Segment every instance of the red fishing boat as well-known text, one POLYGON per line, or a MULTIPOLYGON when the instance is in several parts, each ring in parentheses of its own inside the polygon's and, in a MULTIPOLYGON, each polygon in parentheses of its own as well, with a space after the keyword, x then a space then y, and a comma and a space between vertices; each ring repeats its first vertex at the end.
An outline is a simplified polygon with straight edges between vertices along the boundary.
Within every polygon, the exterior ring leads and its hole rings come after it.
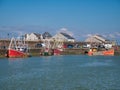
POLYGON ((54 55, 60 55, 61 53, 60 49, 54 49, 54 55))
POLYGON ((28 57, 29 56, 28 49, 28 45, 26 45, 24 41, 24 44, 23 41, 18 40, 20 41, 16 41, 16 39, 14 38, 12 38, 7 51, 7 57, 13 58, 17 58, 20 57, 20 58, 24 57, 28 57))

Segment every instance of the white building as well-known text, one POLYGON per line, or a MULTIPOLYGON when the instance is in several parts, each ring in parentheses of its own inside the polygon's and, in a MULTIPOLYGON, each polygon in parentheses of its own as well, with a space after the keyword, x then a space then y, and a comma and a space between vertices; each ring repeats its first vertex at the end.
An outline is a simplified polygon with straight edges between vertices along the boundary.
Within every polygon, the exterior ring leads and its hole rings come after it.
POLYGON ((32 34, 25 34, 25 40, 30 41, 38 41, 42 39, 42 35, 40 34, 34 33, 30 33, 32 34))
POLYGON ((75 42, 75 39, 71 36, 65 33, 64 33, 60 32, 62 33, 57 33, 56 35, 52 37, 52 40, 55 40, 65 42, 75 42))
POLYGON ((109 42, 109 40, 100 35, 94 35, 89 37, 84 41, 87 42, 93 42, 100 43, 104 43, 109 42))

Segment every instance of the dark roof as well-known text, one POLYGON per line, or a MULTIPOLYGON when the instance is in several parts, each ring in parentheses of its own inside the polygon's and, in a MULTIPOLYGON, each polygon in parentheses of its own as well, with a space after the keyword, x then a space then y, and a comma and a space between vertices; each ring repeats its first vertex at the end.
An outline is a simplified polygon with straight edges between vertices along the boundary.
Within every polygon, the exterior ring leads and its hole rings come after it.
MULTIPOLYGON (((102 38, 106 40, 104 41, 110 41, 110 40, 106 38, 101 35, 95 35, 102 38)), ((98 38, 97 37, 97 39, 98 39, 98 38)))
POLYGON ((68 38, 69 39, 75 39, 73 37, 68 34, 64 33, 61 32, 61 34, 68 38))
POLYGON ((25 34, 24 36, 26 39, 27 35, 27 34, 25 34))
POLYGON ((46 38, 51 38, 52 36, 50 33, 46 32, 42 34, 44 40, 46 38))
POLYGON ((41 34, 37 33, 34 33, 37 37, 41 37, 41 34))

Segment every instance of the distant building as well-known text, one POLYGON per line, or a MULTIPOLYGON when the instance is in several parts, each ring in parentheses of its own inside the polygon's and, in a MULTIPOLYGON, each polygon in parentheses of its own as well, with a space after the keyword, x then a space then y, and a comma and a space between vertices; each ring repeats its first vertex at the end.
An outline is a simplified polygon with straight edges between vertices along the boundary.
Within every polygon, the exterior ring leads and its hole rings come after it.
POLYGON ((94 35, 89 37, 84 41, 87 42, 93 42, 100 43, 104 43, 111 42, 109 40, 100 35, 94 35))
POLYGON ((36 33, 32 33, 30 34, 25 34, 25 40, 32 41, 36 41, 41 40, 42 36, 41 34, 36 33))
POLYGON ((69 42, 75 42, 75 39, 73 37, 66 33, 61 33, 63 32, 59 33, 52 37, 53 40, 58 40, 56 41, 60 40, 58 41, 69 42))
POLYGON ((42 34, 43 39, 48 39, 52 38, 52 35, 50 33, 46 32, 42 34))

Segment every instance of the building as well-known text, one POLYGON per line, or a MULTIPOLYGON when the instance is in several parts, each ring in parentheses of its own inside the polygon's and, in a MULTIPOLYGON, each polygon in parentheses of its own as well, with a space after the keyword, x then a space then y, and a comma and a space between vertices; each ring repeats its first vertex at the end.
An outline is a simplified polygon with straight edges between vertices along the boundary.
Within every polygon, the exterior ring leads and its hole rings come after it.
POLYGON ((56 41, 60 40, 58 41, 69 42, 75 42, 75 39, 71 36, 69 34, 60 32, 61 33, 57 33, 56 35, 51 38, 54 40, 58 40, 56 41))
POLYGON ((94 43, 92 42, 99 43, 106 43, 111 42, 109 40, 100 35, 94 35, 89 37, 84 41, 87 42, 91 42, 94 43))
POLYGON ((52 38, 52 35, 50 33, 46 32, 42 34, 43 38, 44 39, 48 39, 52 38))
POLYGON ((30 41, 38 41, 42 39, 42 35, 37 33, 33 33, 29 34, 25 34, 25 40, 30 41))

